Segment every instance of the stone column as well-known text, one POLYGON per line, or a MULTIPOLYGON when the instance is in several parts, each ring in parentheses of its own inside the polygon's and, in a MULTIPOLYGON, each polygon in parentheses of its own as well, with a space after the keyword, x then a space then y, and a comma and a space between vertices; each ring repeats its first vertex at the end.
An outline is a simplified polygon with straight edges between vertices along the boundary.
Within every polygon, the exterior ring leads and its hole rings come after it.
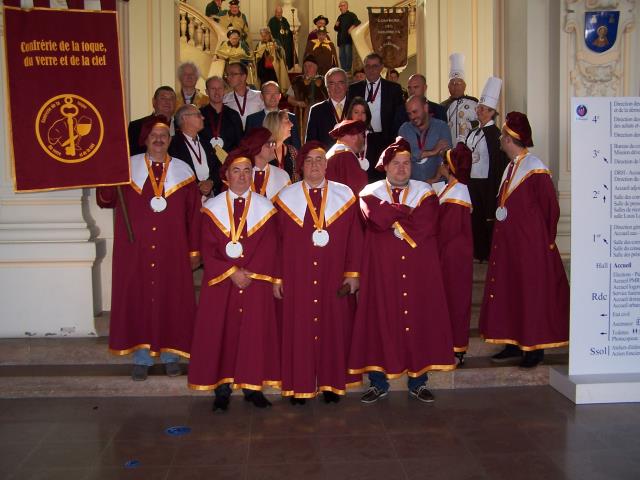
MULTIPOLYGON (((2 109, 0 116, 0 283, 0 304, 2 308, 2 316, 0 320, 0 337, 49 336, 80 336, 95 335, 93 312, 91 269, 95 258, 95 244, 90 241, 90 233, 82 212, 82 189, 37 193, 13 193, 13 168, 8 109, 2 109)), ((5 53, 0 49, 0 74, 6 86, 5 53)), ((7 105, 8 100, 4 87, 0 92, 0 104, 7 105)), ((4 19, 1 20, 0 37, 4 36, 4 19)))

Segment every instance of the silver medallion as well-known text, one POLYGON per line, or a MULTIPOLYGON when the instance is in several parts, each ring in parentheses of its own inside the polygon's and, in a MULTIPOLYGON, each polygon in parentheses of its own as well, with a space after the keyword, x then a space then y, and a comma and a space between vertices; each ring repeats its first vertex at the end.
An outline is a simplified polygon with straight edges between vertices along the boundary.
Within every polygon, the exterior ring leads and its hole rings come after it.
POLYGON ((165 198, 161 196, 154 196, 150 201, 150 205, 152 210, 157 213, 161 212, 165 210, 167 206, 167 202, 165 198))
POLYGON ((329 233, 325 230, 315 230, 312 235, 312 241, 314 245, 318 247, 322 247, 326 246, 329 242, 329 233))
POLYGON ((214 137, 210 139, 210 143, 215 149, 215 146, 220 146, 222 149, 224 146, 224 140, 220 137, 214 137))
POLYGON ((241 243, 239 242, 235 242, 231 241, 226 244, 225 251, 228 257, 233 258, 239 258, 243 253, 243 248, 241 243))
POLYGON ((503 206, 499 206, 496 210, 495 216, 498 221, 504 221, 507 217, 507 208, 503 206))

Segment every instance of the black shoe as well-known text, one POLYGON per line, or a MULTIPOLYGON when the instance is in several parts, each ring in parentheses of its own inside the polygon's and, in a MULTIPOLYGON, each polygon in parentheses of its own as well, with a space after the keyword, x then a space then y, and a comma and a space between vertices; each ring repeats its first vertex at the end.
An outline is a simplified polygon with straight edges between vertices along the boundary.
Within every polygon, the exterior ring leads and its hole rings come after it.
POLYGON ((506 344, 504 349, 500 352, 496 354, 491 357, 491 361, 495 363, 503 363, 508 362, 514 359, 522 357, 522 352, 518 346, 510 344, 506 344))
POLYGON ((457 367, 461 367, 464 365, 465 361, 465 356, 466 352, 455 352, 455 356, 457 359, 458 363, 457 367))
POLYGON ((324 402, 328 404, 331 403, 339 403, 340 399, 341 399, 339 395, 330 391, 324 391, 323 394, 324 402))
POLYGON ((388 394, 388 390, 381 390, 374 386, 372 386, 361 396, 361 402, 368 404, 374 403, 380 399, 385 398, 388 394))
POLYGON ((216 396, 214 400, 212 410, 215 411, 219 410, 222 411, 227 411, 230 401, 230 397, 228 396, 216 396))
POLYGON ((293 405, 305 405, 306 401, 305 399, 301 398, 291 397, 290 399, 290 403, 293 405))
POLYGON ((542 363, 544 358, 544 349, 536 350, 528 351, 524 352, 524 355, 520 364, 520 368, 527 369, 533 368, 542 363))
POLYGON ((253 403, 254 406, 258 408, 266 408, 272 406, 272 404, 264 395, 261 391, 254 391, 248 394, 245 394, 245 401, 253 403))
POLYGON ((426 385, 421 385, 413 390, 409 390, 409 394, 420 401, 426 403, 433 403, 435 400, 434 396, 431 393, 427 388, 426 385))
POLYGON ((182 375, 182 371, 179 363, 177 362, 170 362, 165 364, 165 372, 167 376, 172 377, 176 377, 182 375))
POLYGON ((134 365, 134 367, 132 371, 131 377, 133 381, 143 381, 147 379, 149 366, 144 365, 134 365))

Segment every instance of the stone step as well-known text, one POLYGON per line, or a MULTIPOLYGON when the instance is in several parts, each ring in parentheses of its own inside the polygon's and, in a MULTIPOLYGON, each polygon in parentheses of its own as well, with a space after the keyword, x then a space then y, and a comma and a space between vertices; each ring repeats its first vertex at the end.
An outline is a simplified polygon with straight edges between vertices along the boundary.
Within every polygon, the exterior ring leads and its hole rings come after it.
MULTIPOLYGON (((160 396, 180 396, 211 395, 211 392, 199 392, 188 389, 186 383, 186 376, 171 378, 164 375, 162 366, 158 365, 151 368, 149 378, 143 382, 135 382, 130 379, 130 365, 0 365, 0 387, 3 398, 60 397, 160 396)), ((564 353, 545 356, 545 363, 533 369, 525 370, 513 365, 508 366, 492 364, 488 358, 468 358, 463 367, 450 372, 434 372, 429 375, 429 387, 435 389, 481 388, 489 387, 541 385, 548 384, 550 366, 567 364, 567 357, 564 353)), ((391 390, 406 391, 406 377, 391 380, 391 390)), ((362 385, 349 390, 356 393, 366 390, 368 383, 365 375, 362 385)), ((267 394, 279 395, 279 391, 271 388, 266 390, 267 394)), ((185 374, 189 366, 183 364, 185 374)))

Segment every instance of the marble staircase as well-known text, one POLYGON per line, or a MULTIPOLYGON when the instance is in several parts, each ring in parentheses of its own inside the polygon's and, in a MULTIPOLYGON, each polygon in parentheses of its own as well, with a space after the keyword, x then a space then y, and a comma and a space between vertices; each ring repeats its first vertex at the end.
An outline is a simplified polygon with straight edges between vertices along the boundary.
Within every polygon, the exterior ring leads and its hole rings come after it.
MULTIPOLYGON (((0 339, 0 398, 56 397, 149 396, 172 396, 209 395, 209 393, 190 391, 186 385, 186 376, 169 378, 164 375, 163 367, 159 365, 152 367, 148 380, 144 382, 134 382, 130 380, 130 357, 116 357, 107 352, 108 312, 96 318, 98 336, 94 338, 44 338, 0 339)), ((568 360, 568 349, 557 349, 547 353, 544 364, 530 370, 522 370, 516 365, 494 365, 489 358, 502 347, 484 343, 478 336, 477 324, 487 264, 475 264, 472 318, 471 323, 472 328, 469 349, 464 366, 450 372, 435 372, 430 375, 429 385, 434 389, 452 389, 486 387, 548 385, 549 366, 566 364, 568 360)), ((403 378, 392 381, 392 390, 406 390, 406 382, 403 378)), ((361 391, 366 388, 366 384, 352 391, 361 391)), ((182 368, 186 372, 188 366, 186 361, 182 368)), ((274 390, 267 393, 278 393, 274 390)))

